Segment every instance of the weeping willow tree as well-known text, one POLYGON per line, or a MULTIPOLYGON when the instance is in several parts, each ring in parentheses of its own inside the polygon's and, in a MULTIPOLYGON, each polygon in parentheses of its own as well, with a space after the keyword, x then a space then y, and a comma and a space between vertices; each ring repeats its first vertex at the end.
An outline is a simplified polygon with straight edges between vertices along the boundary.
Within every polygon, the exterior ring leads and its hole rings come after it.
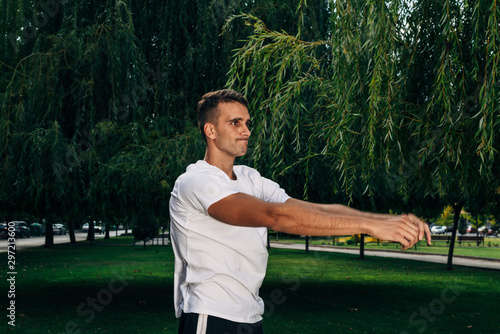
POLYGON ((0 0, 0 213, 5 220, 25 215, 32 217, 78 221, 93 217, 102 220, 129 219, 142 210, 150 210, 161 219, 166 216, 165 202, 174 181, 188 163, 202 157, 204 146, 196 130, 195 103, 203 93, 228 85, 241 91, 249 97, 256 126, 249 160, 266 176, 279 180, 292 195, 318 201, 346 202, 361 208, 402 210, 417 207, 422 210, 477 199, 488 204, 491 193, 498 195, 499 100, 498 67, 498 8, 494 1, 314 1, 236 1, 183 0, 105 1, 56 1, 0 0), (221 31, 227 18, 241 12, 249 13, 233 16, 221 31))
POLYGON ((165 217, 164 203, 171 180, 180 171, 180 167, 157 157, 172 158, 174 153, 181 154, 175 147, 182 139, 189 153, 184 156, 192 159, 199 141, 186 139, 192 126, 186 123, 185 107, 174 103, 172 96, 191 93, 174 91, 177 80, 171 73, 180 72, 169 50, 188 44, 182 37, 159 40, 173 31, 162 31, 164 26, 147 22, 160 22, 158 15, 167 15, 161 23, 167 25, 180 18, 169 6, 160 1, 147 1, 147 6, 126 1, 51 2, 14 1, 1 1, 0 7, 7 9, 2 14, 2 71, 1 129, 2 137, 1 183, 0 198, 3 217, 10 219, 29 216, 32 220, 44 218, 65 220, 70 223, 91 219, 113 220, 130 218, 138 210, 148 210, 165 217), (161 197, 164 206, 157 204, 161 197))
MULTIPOLYGON (((500 53, 499 9, 497 1, 465 1, 451 0, 429 1, 325 1, 330 12, 329 29, 319 39, 307 39, 304 33, 309 27, 302 14, 307 1, 300 1, 297 9, 299 28, 296 34, 269 29, 263 20, 248 14, 233 17, 229 25, 241 19, 254 30, 235 54, 227 85, 243 91, 251 99, 256 128, 253 135, 258 138, 253 153, 254 164, 269 176, 280 179, 287 188, 310 199, 341 200, 362 208, 369 205, 372 209, 401 211, 411 209, 421 214, 438 213, 444 202, 453 205, 455 214, 454 236, 462 207, 467 204, 476 207, 483 202, 481 210, 487 210, 488 202, 496 202, 500 179, 498 151, 500 147, 500 86, 499 67, 500 53)), ((452 242, 448 266, 451 270, 452 242)))
POLYGON ((247 43, 235 54, 228 85, 243 91, 252 101, 258 141, 255 145, 253 160, 257 166, 266 171, 270 177, 282 177, 284 182, 297 193, 302 192, 304 197, 314 199, 343 195, 354 200, 358 194, 374 192, 372 173, 379 173, 389 167, 395 148, 389 139, 397 139, 396 129, 402 118, 399 113, 403 99, 399 98, 401 91, 397 86, 397 55, 391 50, 395 50, 398 32, 394 20, 395 9, 357 2, 331 2, 330 7, 330 28, 320 40, 307 41, 303 37, 306 24, 302 15, 305 3, 300 3, 298 9, 300 30, 295 35, 269 30, 261 19, 248 15, 238 15, 254 28, 254 34, 248 38, 247 43), (304 172, 300 182, 286 182, 290 175, 298 175, 304 172))
POLYGON ((12 69, 2 102, 2 209, 12 215, 23 213, 32 217, 45 218, 49 221, 62 220, 73 222, 95 217, 96 212, 89 192, 96 180, 95 176, 112 151, 102 140, 98 124, 108 119, 129 132, 132 138, 121 145, 137 141, 137 124, 142 123, 146 115, 143 109, 134 107, 139 104, 142 91, 136 88, 146 87, 144 61, 134 33, 131 13, 126 3, 122 1, 66 3, 50 2, 50 8, 45 2, 9 1, 10 13, 6 19, 22 19, 17 31, 10 32, 8 47, 17 55, 18 61, 12 69))
MULTIPOLYGON (((71 224, 91 220, 102 220, 112 224, 116 219, 126 223, 138 212, 150 211, 163 223, 167 215, 167 201, 174 181, 187 164, 203 157, 203 141, 197 132, 195 112, 196 103, 205 92, 223 87, 230 64, 230 53, 240 38, 248 33, 248 27, 233 27, 227 35, 219 36, 227 17, 242 11, 256 14, 272 21, 271 26, 277 29, 294 27, 295 0, 281 1, 278 5, 272 1, 148 0, 64 1, 0 0, 0 219, 5 220, 24 219, 31 222, 45 218, 49 221, 62 220, 71 224)), ((311 16, 320 21, 327 17, 311 16)))
POLYGON ((257 139, 253 152, 253 163, 269 176, 278 178, 297 194, 302 193, 304 197, 327 200, 340 198, 356 205, 368 205, 380 209, 390 205, 395 209, 426 200, 450 202, 471 200, 479 194, 493 194, 498 187, 499 177, 498 150, 500 146, 499 73, 498 69, 500 33, 498 29, 499 9, 495 1, 325 1, 330 13, 328 30, 318 40, 304 38, 309 26, 302 15, 306 1, 299 2, 297 13, 300 30, 295 34, 269 29, 263 20, 248 14, 236 15, 227 25, 234 25, 242 20, 254 30, 235 54, 227 85, 244 92, 251 100, 256 127, 253 134, 257 139))

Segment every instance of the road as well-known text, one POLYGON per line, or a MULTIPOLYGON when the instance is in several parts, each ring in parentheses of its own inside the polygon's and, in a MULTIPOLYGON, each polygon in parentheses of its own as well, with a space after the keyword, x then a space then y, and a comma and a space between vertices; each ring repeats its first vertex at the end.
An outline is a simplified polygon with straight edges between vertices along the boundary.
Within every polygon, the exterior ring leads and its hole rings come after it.
MULTIPOLYGON (((45 236, 32 236, 29 238, 16 238, 16 250, 40 246, 44 245, 45 241, 45 236)), ((70 241, 69 232, 65 235, 54 235, 54 244, 65 243, 69 243, 70 241)), ((82 241, 86 240, 87 236, 87 232, 75 232, 76 241, 82 241)), ((7 252, 7 239, 0 239, 0 252, 7 252)), ((95 234, 95 239, 104 238, 105 234, 95 234)), ((116 231, 110 232, 110 236, 116 236, 116 231)), ((121 230, 117 233, 120 234, 125 233, 125 230, 121 230)))

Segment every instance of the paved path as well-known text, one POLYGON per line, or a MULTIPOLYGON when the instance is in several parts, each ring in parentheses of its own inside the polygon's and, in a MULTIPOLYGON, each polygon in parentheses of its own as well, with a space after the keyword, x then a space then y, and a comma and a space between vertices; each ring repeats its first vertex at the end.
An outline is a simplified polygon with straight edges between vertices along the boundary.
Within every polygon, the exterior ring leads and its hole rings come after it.
MULTIPOLYGON (((45 244, 45 236, 32 236, 29 238, 25 238, 27 237, 22 238, 18 237, 15 240, 16 250, 18 250, 30 248, 37 247, 41 246, 45 244)), ((54 244, 65 243, 69 243, 70 241, 69 233, 63 235, 54 235, 54 244)), ((0 252, 7 252, 7 248, 8 240, 6 239, 0 239, 0 252)), ((77 242, 80 241, 86 240, 87 236, 87 233, 75 233, 75 238, 77 242)), ((96 234, 94 238, 103 238, 105 234, 96 234)))
MULTIPOLYGON (((16 250, 20 250, 30 248, 42 246, 45 244, 45 236, 33 236, 33 235, 29 238, 23 238, 17 237, 15 242, 16 246, 16 250)), ((54 244, 67 243, 71 242, 70 241, 69 231, 66 235, 54 235, 54 244)), ((85 241, 87 237, 88 232, 75 231, 75 238, 77 242, 81 241, 85 241)), ((8 239, 0 239, 0 253, 7 252, 8 246, 8 239)), ((96 233, 95 236, 96 239, 104 238, 105 234, 104 233, 100 234, 96 233)), ((117 235, 116 231, 111 231, 109 236, 113 237, 117 235)), ((125 233, 125 230, 119 230, 118 233, 120 234, 125 233)))
MULTIPOLYGON (((428 262, 447 264, 448 255, 427 254, 409 251, 405 252, 389 251, 369 250, 365 249, 364 252, 365 256, 370 256, 387 257, 405 259, 428 262)), ((458 256, 453 256, 453 265, 484 268, 489 269, 500 270, 500 260, 458 256)), ((345 253, 359 255, 361 250, 357 249, 352 249, 315 246, 309 245, 309 251, 320 251, 345 253)), ((271 248, 281 248, 305 250, 305 245, 301 244, 291 244, 275 243, 271 242, 271 248)))

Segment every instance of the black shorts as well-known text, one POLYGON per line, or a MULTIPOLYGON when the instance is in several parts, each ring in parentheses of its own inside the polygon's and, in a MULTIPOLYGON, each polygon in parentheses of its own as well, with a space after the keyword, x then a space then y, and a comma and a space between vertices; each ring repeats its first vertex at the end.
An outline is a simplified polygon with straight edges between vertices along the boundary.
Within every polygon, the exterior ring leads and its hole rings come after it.
POLYGON ((262 320, 253 324, 235 322, 213 316, 201 315, 194 313, 182 313, 180 321, 178 334, 263 334, 262 320))

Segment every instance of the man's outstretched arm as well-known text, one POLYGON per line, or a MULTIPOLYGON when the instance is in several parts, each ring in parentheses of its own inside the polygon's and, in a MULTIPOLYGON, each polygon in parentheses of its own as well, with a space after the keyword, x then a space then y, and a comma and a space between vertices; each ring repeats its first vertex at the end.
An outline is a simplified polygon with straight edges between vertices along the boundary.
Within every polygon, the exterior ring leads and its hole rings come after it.
POLYGON ((421 226, 408 215, 396 216, 383 216, 383 219, 379 219, 375 216, 345 207, 322 205, 291 199, 284 203, 269 203, 247 194, 237 193, 224 198, 210 206, 208 210, 209 215, 220 221, 232 225, 254 227, 266 227, 274 230, 291 234, 315 236, 325 236, 346 235, 362 233, 377 238, 401 243, 403 249, 411 248, 419 239, 421 226))
MULTIPOLYGON (((292 203, 318 209, 326 213, 330 213, 336 215, 357 217, 374 219, 378 221, 385 220, 391 220, 397 217, 397 216, 390 214, 383 214, 360 211, 346 206, 341 204, 320 204, 303 201, 291 198, 286 203, 292 203)), ((407 215, 412 222, 418 227, 419 233, 419 240, 421 240, 425 237, 428 245, 431 246, 431 233, 427 223, 425 223, 420 219, 411 213, 407 215)))

